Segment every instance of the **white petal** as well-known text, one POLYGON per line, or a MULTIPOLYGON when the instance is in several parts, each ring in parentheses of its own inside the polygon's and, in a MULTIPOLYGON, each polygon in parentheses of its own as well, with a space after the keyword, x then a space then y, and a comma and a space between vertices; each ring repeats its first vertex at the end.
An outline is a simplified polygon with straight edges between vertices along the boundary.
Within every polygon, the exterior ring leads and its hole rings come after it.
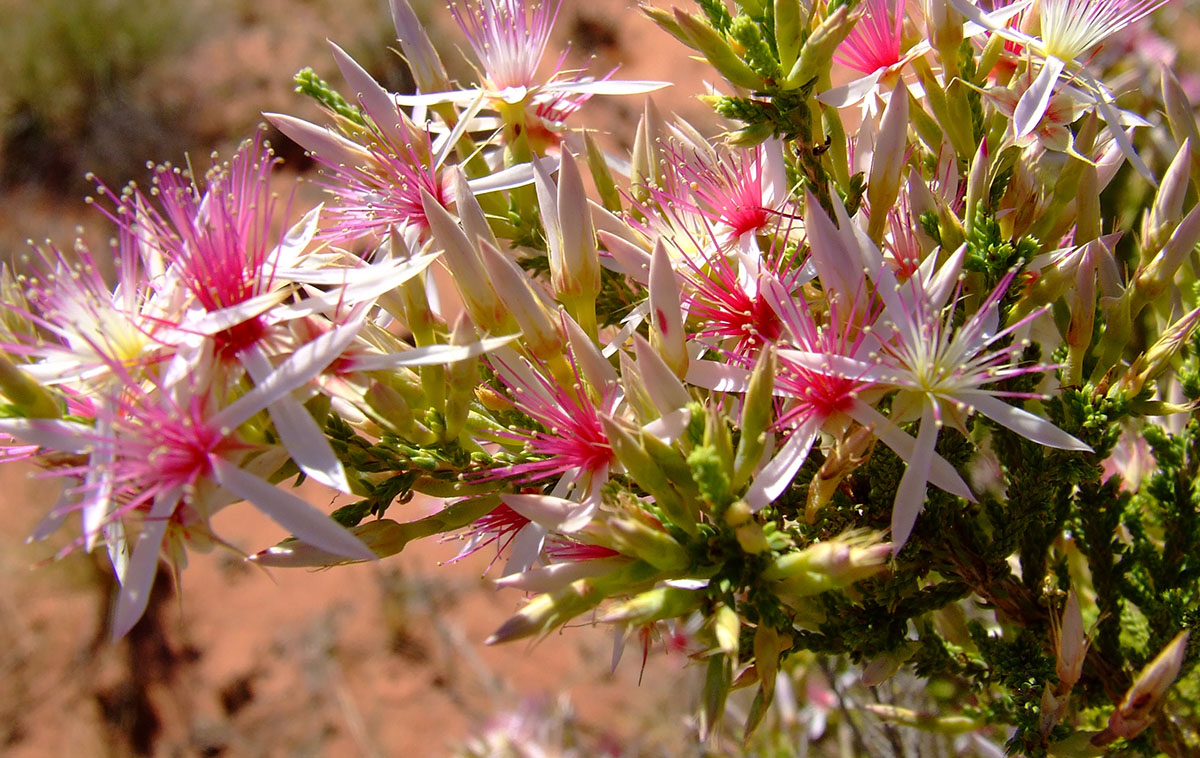
POLYGON ((388 354, 354 356, 350 362, 350 368, 359 371, 372 371, 408 367, 442 365, 467 360, 492 351, 515 340, 520 335, 508 335, 499 337, 486 338, 468 345, 430 345, 388 354))
POLYGON ((369 154, 360 146, 328 129, 288 115, 275 113, 264 113, 265 117, 285 135, 306 150, 335 165, 358 166, 368 163, 371 159, 369 154))
POLYGON ((985 392, 963 392, 963 401, 982 414, 1026 438, 1046 446, 1060 449, 1092 452, 1091 447, 1040 417, 1005 402, 985 392))
POLYGON ((934 447, 936 443, 938 428, 934 420, 931 406, 927 403, 922 415, 921 425, 912 455, 908 460, 908 465, 898 487, 893 507, 892 522, 892 535, 893 555, 897 554, 907 541, 915 524, 915 520, 923 508, 935 452, 934 447))
POLYGON ((295 265, 300 256, 313 240, 319 228, 319 219, 323 204, 311 209, 294 225, 289 229, 284 238, 271 252, 267 257, 266 267, 277 276, 280 269, 295 265))
POLYGON ((564 92, 576 94, 603 95, 619 95, 642 94, 658 90, 672 85, 672 82, 649 80, 598 80, 581 82, 561 82, 553 83, 541 88, 539 92, 564 92))
POLYGON ((115 641, 129 632, 145 612, 155 579, 164 536, 168 523, 165 518, 144 521, 136 543, 121 580, 113 622, 112 635, 115 641))
POLYGON ((772 460, 758 475, 751 484, 745 496, 745 501, 755 513, 773 501, 786 490, 804 463, 819 429, 819 421, 814 417, 808 419, 794 432, 772 460))
POLYGON ((90 452, 97 437, 96 431, 92 427, 74 422, 50 419, 0 418, 0 433, 7 434, 27 444, 35 445, 59 452, 82 454, 90 452))
POLYGON ((389 141, 398 146, 406 144, 411 138, 400 125, 400 117, 398 109, 390 93, 386 90, 341 48, 332 42, 328 42, 333 50, 333 57, 346 82, 359 100, 366 114, 389 141))
POLYGON ((234 429, 281 397, 306 384, 319 374, 346 350, 356 337, 366 315, 367 309, 365 304, 357 307, 345 323, 299 347, 267 377, 244 395, 213 416, 212 422, 216 427, 234 429))
POLYGON ((1050 56, 1044 62, 1042 68, 1037 77, 1019 100, 1013 115, 1014 137, 1020 138, 1033 132, 1045 114, 1058 79, 1065 66, 1065 62, 1054 56, 1050 56))
POLYGON ((703 388, 720 392, 744 392, 748 388, 751 374, 747 369, 715 361, 692 360, 689 364, 688 372, 685 378, 688 383, 703 388))
POLYGON ((634 335, 634 345, 638 369, 642 375, 648 392, 661 416, 684 407, 690 402, 691 398, 683 384, 659 354, 641 335, 634 335))
POLYGON ((500 499, 516 512, 548 530, 566 533, 578 531, 589 524, 596 509, 596 503, 584 504, 561 498, 544 495, 528 494, 503 494, 500 499))
MULTIPOLYGON (((280 397, 268 406, 268 411, 274 427, 294 463, 307 475, 316 481, 339 491, 349 493, 350 489, 344 470, 323 432, 304 406, 289 394, 280 397)), ((258 383, 266 380, 272 369, 269 358, 256 345, 238 355, 253 380, 258 383)))
POLYGON ((315 547, 355 560, 374 560, 376 555, 352 534, 324 513, 295 495, 242 470, 226 460, 214 457, 212 460, 215 478, 220 485, 233 494, 247 501, 299 539, 315 547))
POLYGON ((685 431, 690 421, 692 411, 685 407, 668 413, 646 424, 642 428, 646 433, 666 443, 671 443, 685 431))
POLYGON ((469 180, 468 185, 474 193, 481 194, 512 189, 531 184, 534 180, 534 172, 531 164, 520 164, 496 171, 486 176, 469 180))
POLYGON ((528 569, 524 572, 509 574, 495 581, 496 586, 507 588, 516 588, 529 593, 541 593, 554 591, 562 588, 579 579, 602 575, 625 563, 625 558, 595 559, 556 564, 528 569))
POLYGON ((859 103, 874 90, 881 76, 888 69, 880 68, 868 75, 839 86, 830 89, 817 95, 817 100, 822 103, 837 108, 845 107, 859 103))
MULTIPOLYGON (((856 400, 849 415, 861 424, 870 427, 875 435, 890 448, 903 460, 910 465, 914 457, 917 441, 884 416, 861 400, 856 400)), ((941 456, 935 452, 929 471, 928 481, 943 490, 972 502, 977 501, 968 486, 955 469, 941 456)))
POLYGON ((505 565, 503 575, 507 575, 523 572, 529 569, 537 558, 541 551, 548 531, 538 523, 530 523, 521 529, 513 538, 510 544, 510 555, 505 565))

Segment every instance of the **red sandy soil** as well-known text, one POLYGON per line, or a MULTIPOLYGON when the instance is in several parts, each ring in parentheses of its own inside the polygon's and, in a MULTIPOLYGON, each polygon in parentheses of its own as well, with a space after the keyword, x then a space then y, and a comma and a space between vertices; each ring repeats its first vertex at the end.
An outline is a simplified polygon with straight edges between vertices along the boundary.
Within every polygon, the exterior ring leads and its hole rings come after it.
MULTIPOLYGON (((445 756, 487 721, 531 698, 570 695, 582 732, 599 743, 624 745, 623 755, 686 755, 696 751, 684 721, 697 687, 680 654, 652 656, 639 687, 640 651, 632 647, 615 674, 610 673, 612 638, 608 628, 576 627, 537 643, 486 648, 481 642, 520 605, 517 592, 498 593, 481 576, 491 556, 480 554, 460 563, 438 565, 456 554, 455 544, 427 543, 378 563, 324 571, 276 570, 268 573, 248 565, 232 550, 194 556, 182 577, 182 597, 163 580, 150 613, 126 640, 111 642, 105 625, 113 584, 103 558, 76 551, 60 561, 48 560, 70 537, 28 546, 23 541, 57 499, 58 485, 15 463, 0 469, 0 515, 9 525, 0 536, 0 753, 11 758, 163 756, 445 756)), ((264 109, 315 117, 315 111, 290 91, 290 75, 304 64, 337 81, 322 39, 328 35, 358 54, 367 41, 388 39, 385 0, 238 3, 229 0, 216 6, 240 9, 236 25, 206 36, 187 54, 150 73, 144 87, 171 108, 187 110, 196 134, 228 143, 248 134, 264 109)), ((620 0, 565 1, 557 28, 573 38, 575 52, 596 55, 596 72, 621 64, 620 77, 697 81, 707 68, 685 57, 682 48, 620 0)), ((19 251, 26 237, 51 238, 68 247, 75 226, 95 218, 81 203, 27 186, 0 195, 0 250, 19 251)), ((241 552, 255 552, 285 536, 278 527, 244 506, 229 508, 216 519, 216 530, 241 552)), ((608 124, 613 148, 629 145, 640 100, 596 99, 585 111, 591 124, 608 124)), ((707 109, 692 98, 701 88, 698 83, 655 99, 665 107, 704 120, 707 109)), ((427 13, 442 15, 434 28, 457 41, 457 30, 435 4, 427 13)), ((310 490, 316 503, 329 504, 328 495, 310 490)), ((89 230, 89 238, 100 241, 107 232, 89 230)))

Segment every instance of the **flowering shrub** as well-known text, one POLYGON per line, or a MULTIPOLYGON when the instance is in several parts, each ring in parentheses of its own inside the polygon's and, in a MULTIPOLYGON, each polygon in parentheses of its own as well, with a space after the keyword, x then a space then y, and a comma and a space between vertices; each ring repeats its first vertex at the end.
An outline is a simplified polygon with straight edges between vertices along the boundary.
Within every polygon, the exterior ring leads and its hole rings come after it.
POLYGON ((715 139, 646 105, 631 156, 611 156, 575 122, 591 97, 644 95, 666 85, 543 63, 559 1, 466 0, 450 8, 478 61, 475 83, 452 82, 409 6, 392 2, 397 34, 418 91, 389 93, 336 45, 332 53, 353 95, 346 98, 306 69, 296 82, 329 111, 325 124, 269 113, 269 121, 315 156, 332 199, 276 233, 271 150, 257 137, 202 175, 162 165, 150 190, 98 188, 96 204, 114 225, 115 288, 101 279, 94 253, 41 249, 27 270, 2 272, 0 460, 28 459, 64 479, 63 495, 33 536, 45 537, 78 513, 77 549, 106 549, 120 586, 113 631, 119 637, 138 621, 161 563, 182 571, 188 552, 221 544, 209 521, 217 510, 249 502, 295 536, 250 558, 263 566, 323 566, 390 557, 416 538, 462 534, 465 552, 497 549, 497 584, 529 593, 527 602, 487 642, 542 636, 576 619, 612 625, 618 640, 669 638, 705 668, 698 723, 701 740, 716 733, 732 689, 755 688, 743 725, 749 739, 775 706, 798 739, 821 736, 825 714, 797 715, 795 689, 805 681, 816 709, 838 677, 801 665, 840 655, 870 687, 902 672, 941 692, 937 714, 892 704, 863 707, 875 718, 966 741, 979 754, 1082 756, 1118 752, 1185 756, 1200 748, 1191 628, 1200 620, 1200 352, 1196 246, 1200 239, 1200 132, 1187 94, 1167 68, 1155 112, 1131 111, 1092 54, 1104 39, 1159 8, 1161 1, 1050 0, 981 6, 966 1, 826 3, 699 0, 694 11, 644 6, 644 14, 711 64, 722 80, 706 98, 730 129, 715 139), (296 475, 355 496, 328 515, 287 490, 296 475), (445 502, 432 516, 406 519, 404 504, 417 492, 445 502), (1122 188, 1152 185, 1149 207, 1121 207, 1122 188))

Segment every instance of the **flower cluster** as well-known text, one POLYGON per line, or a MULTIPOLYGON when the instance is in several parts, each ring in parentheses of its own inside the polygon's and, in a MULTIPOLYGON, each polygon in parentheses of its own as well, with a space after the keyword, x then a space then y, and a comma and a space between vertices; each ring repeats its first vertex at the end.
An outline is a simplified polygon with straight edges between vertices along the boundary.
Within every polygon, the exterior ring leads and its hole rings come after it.
POLYGON ((316 566, 387 557, 420 537, 454 535, 506 559, 496 581, 530 597, 488 642, 540 636, 582 617, 613 625, 617 644, 686 627, 686 646, 706 666, 700 736, 715 733, 731 689, 756 685, 746 730, 763 720, 796 652, 844 653, 876 683, 904 668, 945 683, 965 713, 937 718, 892 706, 873 708, 876 717, 938 732, 977 730, 976 743, 1007 739, 1010 752, 1080 756, 1121 739, 1178 755, 1196 746, 1196 732, 1172 731, 1156 708, 1185 664, 1187 631, 1199 617, 1196 422, 1188 420, 1200 391, 1194 251, 1200 237, 1198 126, 1188 98, 1169 69, 1162 74, 1162 119, 1117 96, 1088 52, 1162 5, 1161 0, 1050 0, 978 6, 972 1, 821 3, 702 0, 699 13, 645 6, 647 17, 709 62, 723 81, 707 98, 729 129, 717 139, 646 104, 630 156, 615 156, 578 123, 590 97, 647 94, 664 85, 542 63, 562 4, 557 0, 460 0, 449 8, 476 59, 475 82, 453 82, 406 1, 392 0, 396 32, 419 90, 392 94, 336 45, 332 55, 356 102, 307 72, 304 87, 329 108, 326 124, 268 113, 272 125, 314 155, 332 200, 278 234, 271 152, 258 137, 201 177, 163 165, 150 192, 99 188, 97 204, 116 229, 114 288, 99 275, 94 253, 42 250, 29 271, 5 272, 0 341, 0 459, 33 459, 66 483, 38 537, 80 513, 79 548, 106 547, 121 587, 114 634, 136 623, 161 560, 179 571, 189 550, 217 544, 210 516, 244 499, 294 535, 250 557, 263 566, 316 566), (297 474, 359 498, 329 517, 276 484, 297 474), (1149 209, 1109 219, 1110 188, 1145 187, 1151 182, 1149 209), (421 519, 393 518, 413 491, 443 499, 443 509, 421 519), (1148 430, 1134 475, 1117 438, 1144 423, 1148 430), (1118 632, 1135 611, 1146 631, 1135 641, 1118 632), (1084 640, 1083 614, 1095 621, 1095 642, 1084 640), (1140 216, 1136 236, 1119 226, 1140 216))

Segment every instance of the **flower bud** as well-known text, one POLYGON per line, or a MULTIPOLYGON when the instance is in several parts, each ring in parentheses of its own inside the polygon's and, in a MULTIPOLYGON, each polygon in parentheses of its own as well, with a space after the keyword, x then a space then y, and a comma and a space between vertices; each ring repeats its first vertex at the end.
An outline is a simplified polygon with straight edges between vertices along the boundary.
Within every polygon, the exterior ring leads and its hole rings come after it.
POLYGON ((939 52, 939 59, 947 69, 947 82, 957 74, 957 66, 959 55, 959 48, 963 40, 963 17, 951 4, 948 0, 925 0, 924 5, 926 24, 933 46, 939 52))
POLYGON ((649 300, 651 316, 651 343, 678 378, 686 376, 689 359, 686 347, 680 289, 670 257, 661 238, 656 242, 650 266, 649 289, 649 300))
POLYGON ((637 360, 637 371, 644 382, 650 398, 659 414, 664 416, 686 406, 691 401, 691 397, 678 375, 659 352, 641 336, 634 334, 634 353, 637 360))
POLYGON ((773 5, 775 28, 775 39, 781 70, 790 72, 797 59, 801 47, 805 10, 800 0, 774 0, 773 5))
MULTIPOLYGON (((472 358, 449 364, 445 369, 446 387, 445 408, 444 412, 445 426, 443 434, 445 442, 456 439, 466 424, 478 379, 478 359, 472 358)), ((468 345, 474 343, 477 335, 467 313, 461 313, 450 336, 450 345, 468 345)))
POLYGON ((1120 704, 1111 716, 1107 728, 1091 741, 1096 745, 1106 745, 1120 738, 1130 739, 1141 733, 1152 722, 1151 713, 1163 699, 1179 673, 1186 655, 1190 631, 1182 631, 1140 673, 1120 704))
POLYGON ((1193 183, 1200 187, 1200 132, 1192 105, 1170 66, 1163 66, 1161 77, 1161 84, 1166 115, 1172 133, 1176 141, 1181 144, 1189 141, 1193 147, 1192 163, 1190 168, 1193 183))
POLYGON ((892 705, 868 703, 864 707, 885 721, 911 727, 938 734, 955 735, 977 730, 985 726, 984 722, 964 716, 938 716, 892 705))
POLYGON ((1166 243, 1150 263, 1143 266, 1134 280, 1134 287, 1139 299, 1138 306, 1133 309, 1132 315, 1137 315, 1141 305, 1155 300, 1163 294, 1174 280, 1175 275, 1200 240, 1200 204, 1197 204, 1176 227, 1166 243))
POLYGON ((852 31, 861 14, 857 13, 851 14, 848 5, 841 5, 824 19, 811 34, 805 42, 795 63, 781 85, 786 89, 797 89, 817 80, 831 69, 834 54, 837 48, 852 31))
POLYGON ((61 417, 61 411, 52 394, 44 387, 31 378, 8 358, 4 353, 0 352, 0 392, 17 410, 25 418, 46 418, 55 419, 61 417))
POLYGON ((444 92, 451 89, 448 76, 423 26, 407 0, 390 0, 391 12, 398 40, 419 92, 430 93, 444 92))
POLYGON ((368 415, 379 425, 393 434, 419 445, 433 445, 437 440, 433 432, 416 420, 413 411, 401 394, 391 387, 374 380, 364 395, 368 415))
POLYGON ((544 362, 562 356, 565 340, 555 321, 535 292, 527 276, 517 265, 489 243, 481 241, 480 248, 484 267, 499 296, 522 331, 522 343, 532 356, 544 362))
POLYGON ((701 700, 699 737, 702 742, 707 740, 714 732, 724 712, 726 699, 731 688, 735 663, 732 656, 725 654, 716 654, 709 658, 701 700))
POLYGON ((966 193, 964 219, 966 231, 969 237, 974 226, 979 204, 987 201, 986 195, 990 187, 988 180, 991 165, 986 136, 981 142, 972 162, 968 177, 966 193))
POLYGON ((901 666, 915 654, 919 647, 919 643, 909 642, 894 650, 887 651, 878 655, 866 664, 862 671, 861 680, 862 684, 869 687, 877 686, 885 682, 898 672, 901 666))
POLYGON ((734 609, 722 603, 716 609, 711 618, 713 634, 717 647, 721 652, 734 657, 735 662, 740 646, 741 619, 734 609))
POLYGON ((748 482, 762 460, 766 445, 768 429, 774 415, 774 381, 778 363, 776 354, 772 346, 761 351, 746 392, 743 397, 740 424, 741 433, 734 458, 734 473, 731 488, 736 492, 748 482))
POLYGON ((760 76, 753 71, 733 50, 723 36, 701 19, 678 9, 674 9, 675 22, 686 38, 687 44, 702 53, 713 67, 733 85, 753 91, 762 89, 765 84, 760 76))
POLYGON ((454 282, 472 319, 485 333, 502 334, 512 331, 505 306, 498 297, 490 281, 477 248, 469 239, 464 231, 437 199, 422 189, 422 204, 432 235, 442 249, 447 269, 452 273, 454 282))
POLYGON ((670 586, 661 586, 641 593, 630 599, 614 606, 601 616, 600 620, 604 622, 617 622, 635 626, 649 624, 660 620, 684 617, 700 606, 707 596, 703 590, 687 589, 670 586))
POLYGON ((1188 190, 1192 163, 1191 142, 1186 140, 1178 151, 1164 175, 1149 213, 1144 217, 1142 231, 1142 253, 1144 262, 1149 262, 1151 255, 1161 249, 1181 221, 1184 201, 1188 190))
POLYGON ((1054 632, 1056 653, 1056 673, 1060 681, 1059 694, 1066 694, 1080 678, 1089 643, 1084 634, 1083 619, 1077 595, 1073 589, 1068 594, 1059 622, 1054 632))
POLYGON ((1200 320, 1200 307, 1184 315, 1164 331, 1152 346, 1138 356, 1117 384, 1114 389, 1126 392, 1130 396, 1135 396, 1141 393, 1146 383, 1156 378, 1169 368, 1172 360, 1178 352, 1189 340, 1200 320))
POLYGON ((775 559, 762 574, 765 580, 778 582, 777 591, 781 594, 801 597, 843 587, 877 573, 891 554, 891 544, 877 542, 877 536, 849 533, 829 541, 816 543, 802 550, 786 554, 775 559))
POLYGON ((564 144, 561 148, 557 187, 540 160, 533 163, 535 186, 547 239, 552 287, 564 303, 579 299, 581 307, 592 307, 600 285, 600 267, 591 215, 581 174, 576 161, 564 144))
MULTIPOLYGON (((272 568, 315 568, 351 564, 359 561, 316 547, 296 538, 289 538, 276 545, 249 556, 248 560, 260 566, 272 568)), ((404 525, 389 519, 377 519, 347 529, 378 557, 383 558, 399 553, 411 538, 406 533, 404 525)))
POLYGON ((586 158, 591 176, 604 208, 612 213, 619 214, 622 210, 621 194, 617 187, 603 151, 592 136, 592 132, 586 130, 583 135, 586 152, 586 158))
POLYGON ((686 549, 666 532, 639 519, 629 518, 613 518, 608 523, 614 549, 623 554, 635 557, 662 571, 679 571, 691 564, 686 549))

